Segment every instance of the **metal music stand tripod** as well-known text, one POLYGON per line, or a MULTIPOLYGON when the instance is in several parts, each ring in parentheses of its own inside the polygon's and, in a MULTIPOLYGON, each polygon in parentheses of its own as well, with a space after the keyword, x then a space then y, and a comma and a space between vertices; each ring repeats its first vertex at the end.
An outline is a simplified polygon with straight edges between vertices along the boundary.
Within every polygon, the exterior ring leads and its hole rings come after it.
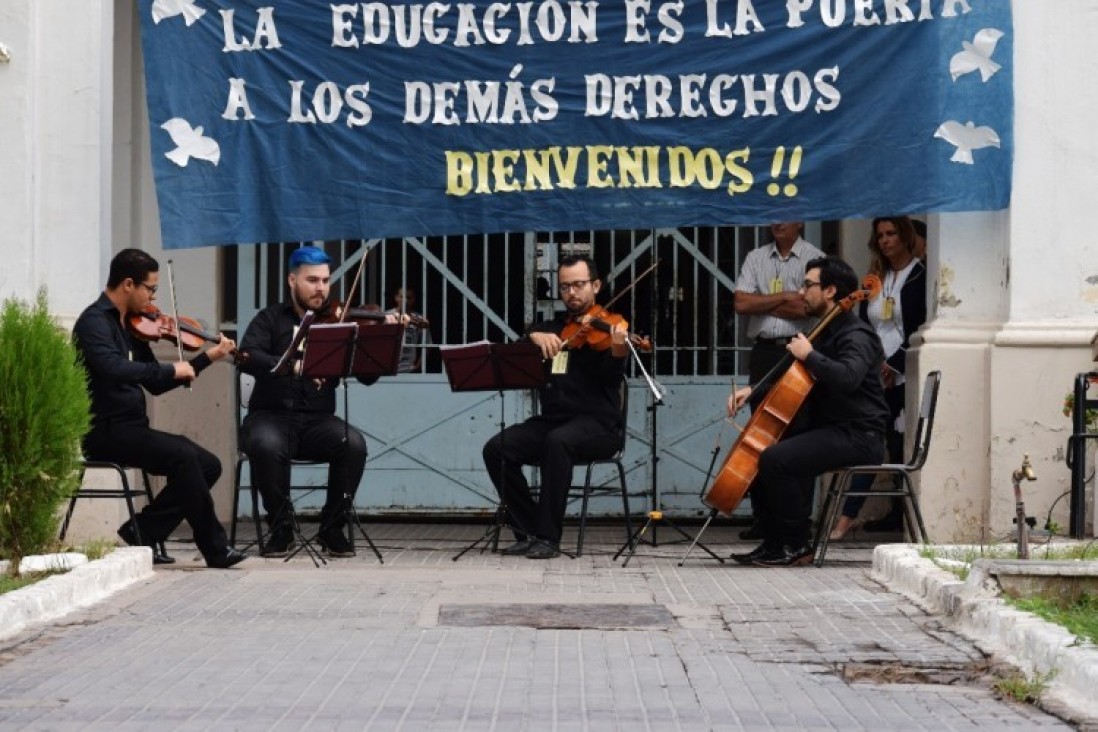
MULTIPOLYGON (((341 378, 350 371, 358 325, 353 323, 315 324, 310 318, 304 321, 290 348, 304 339, 305 344, 301 362, 301 379, 312 379, 341 378)), ((299 545, 283 561, 288 561, 303 550, 317 567, 327 562, 309 538, 305 537, 295 512, 291 508, 290 513, 292 529, 299 545)), ((288 356, 284 356, 274 370, 279 371, 288 356)))
MULTIPOLYGON (((397 375, 403 344, 405 326, 399 323, 371 323, 358 328, 349 375, 358 379, 361 383, 372 384, 381 376, 397 375)), ((353 494, 344 492, 343 507, 352 546, 355 542, 355 529, 367 543, 382 564, 382 555, 365 530, 354 508, 353 494)), ((348 407, 348 379, 343 378, 345 441, 349 430, 348 407)))
MULTIPOLYGON (((522 341, 511 344, 493 344, 485 342, 456 347, 443 347, 440 352, 452 391, 498 391, 500 398, 500 430, 501 440, 505 427, 504 390, 537 388, 547 383, 540 348, 529 342, 522 341)), ((491 547, 494 552, 498 546, 500 533, 509 523, 506 505, 501 501, 497 507, 492 521, 483 535, 452 557, 455 562, 472 549, 482 544, 482 552, 491 547)))
MULTIPOLYGON (((723 560, 704 544, 699 543, 700 533, 693 537, 666 515, 660 507, 658 483, 658 469, 657 410, 663 403, 663 390, 652 387, 653 398, 648 409, 651 413, 651 467, 652 473, 651 496, 651 508, 648 512, 646 521, 618 550, 613 557, 614 562, 627 551, 622 567, 626 566, 642 542, 653 547, 658 546, 657 530, 660 523, 663 523, 683 537, 672 543, 692 542, 691 549, 696 544, 709 554, 723 563, 723 560), (651 540, 645 540, 644 536, 651 528, 651 540)), ((652 385, 653 379, 645 371, 643 375, 652 385)))

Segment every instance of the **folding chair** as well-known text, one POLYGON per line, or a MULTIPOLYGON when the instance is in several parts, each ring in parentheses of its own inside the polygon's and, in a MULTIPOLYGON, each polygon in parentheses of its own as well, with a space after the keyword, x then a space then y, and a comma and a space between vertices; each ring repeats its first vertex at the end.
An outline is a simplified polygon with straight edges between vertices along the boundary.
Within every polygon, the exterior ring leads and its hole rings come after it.
POLYGON ((913 542, 921 537, 923 543, 929 543, 917 497, 910 477, 924 466, 929 451, 937 398, 941 379, 941 371, 934 370, 927 375, 924 383, 912 454, 907 464, 886 464, 853 466, 837 471, 832 475, 815 538, 815 563, 817 567, 822 566, 830 539, 830 534, 847 496, 894 496, 902 499, 907 517, 906 528, 913 542), (853 475, 890 475, 900 484, 889 491, 849 490, 853 475), (917 525, 919 537, 914 534, 917 525))
POLYGON ((581 503, 579 531, 575 557, 581 557, 585 535, 589 500, 592 496, 614 495, 621 493, 627 542, 632 535, 628 488, 626 484, 623 460, 627 432, 626 425, 628 414, 628 380, 623 376, 620 387, 620 395, 622 418, 619 442, 613 455, 606 458, 597 459, 587 462, 576 462, 575 467, 586 466, 584 486, 573 488, 581 493, 581 503), (618 476, 618 484, 591 486, 593 468, 600 465, 611 465, 616 468, 618 476))
MULTIPOLYGON (((140 533, 133 498, 143 498, 150 503, 153 499, 149 474, 144 470, 140 470, 142 481, 143 491, 131 487, 127 474, 128 466, 108 461, 84 460, 82 463, 78 490, 70 497, 66 513, 60 531, 59 540, 64 541, 78 498, 125 498, 128 513, 139 543, 144 543, 140 533), (119 479, 119 488, 94 488, 84 486, 84 477, 88 469, 93 470, 102 469, 115 471, 119 479)), ((166 556, 165 548, 162 542, 157 545, 160 554, 166 556)))

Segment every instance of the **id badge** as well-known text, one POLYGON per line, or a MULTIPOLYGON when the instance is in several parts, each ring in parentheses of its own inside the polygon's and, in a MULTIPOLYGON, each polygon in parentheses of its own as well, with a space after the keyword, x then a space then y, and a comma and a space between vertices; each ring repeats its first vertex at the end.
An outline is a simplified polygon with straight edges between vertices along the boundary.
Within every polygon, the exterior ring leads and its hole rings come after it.
POLYGON ((551 365, 551 374, 566 374, 568 365, 569 351, 565 350, 561 350, 553 359, 551 365))
POLYGON ((891 297, 887 297, 882 304, 882 320, 891 320, 893 317, 895 300, 891 297))
POLYGON ((781 278, 773 278, 770 282, 770 294, 779 294, 784 291, 784 287, 783 282, 781 278))

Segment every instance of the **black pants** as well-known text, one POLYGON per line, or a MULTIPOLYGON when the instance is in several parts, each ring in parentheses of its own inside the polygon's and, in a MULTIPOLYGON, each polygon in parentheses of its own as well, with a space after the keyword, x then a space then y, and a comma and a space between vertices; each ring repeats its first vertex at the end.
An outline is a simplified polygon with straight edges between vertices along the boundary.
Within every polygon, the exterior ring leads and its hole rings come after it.
POLYGON ((749 359, 749 384, 755 385, 787 354, 786 345, 781 343, 769 343, 756 341, 752 347, 749 359))
POLYGON ((554 542, 560 542, 574 464, 604 458, 614 454, 621 442, 621 431, 589 416, 578 416, 565 419, 537 416, 523 423, 509 427, 489 440, 482 450, 487 471, 505 508, 518 540, 531 536, 554 542), (539 465, 541 474, 541 485, 537 504, 521 469, 521 465, 539 465))
MULTIPOLYGON (((889 463, 903 464, 905 460, 904 453, 904 433, 896 431, 894 427, 896 420, 904 408, 905 393, 903 384, 885 390, 885 396, 890 412, 890 419, 886 437, 886 453, 889 463)), ((868 496, 849 496, 843 504, 842 515, 852 519, 857 517, 868 496)), ((867 491, 872 488, 876 476, 868 474, 853 475, 849 490, 860 491, 867 491)), ((898 498, 892 496, 891 500, 894 510, 898 509, 898 498)))
POLYGON ((84 452, 88 459, 109 461, 142 469, 152 474, 166 477, 165 487, 136 517, 143 541, 162 542, 185 519, 191 527, 196 545, 205 558, 218 557, 224 554, 228 546, 225 530, 217 519, 210 490, 222 473, 220 461, 215 455, 183 436, 164 432, 150 428, 147 423, 115 423, 92 430, 84 439, 84 452))
POLYGON ((883 456, 882 435, 875 431, 860 431, 834 425, 809 429, 787 436, 761 453, 758 473, 750 492, 766 542, 800 546, 808 539, 810 527, 811 493, 815 478, 821 473, 853 465, 879 462, 883 456))
POLYGON ((364 471, 367 449, 363 435, 335 415, 320 413, 297 413, 274 411, 252 411, 243 422, 242 446, 249 459, 253 484, 259 488, 270 525, 289 523, 291 514, 290 490, 291 478, 291 459, 310 460, 329 463, 326 501, 321 514, 322 525, 329 525, 342 516, 343 509, 349 509, 364 471))

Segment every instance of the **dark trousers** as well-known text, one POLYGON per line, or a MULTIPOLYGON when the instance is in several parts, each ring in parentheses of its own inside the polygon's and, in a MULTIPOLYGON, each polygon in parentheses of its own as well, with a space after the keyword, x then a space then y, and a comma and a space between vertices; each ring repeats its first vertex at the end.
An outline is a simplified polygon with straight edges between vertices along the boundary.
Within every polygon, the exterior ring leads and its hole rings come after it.
POLYGON ((858 431, 845 426, 832 425, 805 430, 786 437, 760 453, 758 474, 751 488, 752 499, 766 541, 773 544, 782 543, 795 547, 801 546, 807 541, 810 529, 811 493, 815 478, 821 473, 853 465, 878 462, 882 457, 882 436, 877 431, 858 431))
POLYGON ((521 540, 530 536, 559 543, 563 528, 563 521, 575 463, 605 458, 614 454, 621 442, 620 430, 585 415, 565 419, 537 416, 523 423, 509 427, 489 440, 482 449, 485 466, 506 510, 517 539, 521 540), (541 483, 538 499, 535 503, 521 465, 540 465, 541 483))
POLYGON ((349 509, 364 471, 367 449, 363 435, 334 415, 322 413, 297 413, 273 411, 252 411, 246 417, 243 424, 242 446, 249 459, 253 484, 259 488, 270 525, 289 523, 292 505, 290 501, 291 460, 296 459, 329 463, 326 501, 321 514, 322 527, 331 525, 342 516, 343 509, 349 509))
POLYGON ((142 539, 151 543, 164 541, 185 518, 191 528, 196 545, 205 558, 222 556, 227 548, 226 531, 217 519, 210 490, 221 474, 221 463, 215 455, 183 436, 155 430, 142 423, 116 423, 92 430, 84 440, 85 455, 88 459, 109 461, 142 469, 152 474, 166 477, 165 486, 136 518, 142 539))
POLYGON ((769 343, 756 341, 752 347, 749 359, 749 384, 754 385, 760 382, 774 366, 787 354, 786 345, 779 343, 769 343))

